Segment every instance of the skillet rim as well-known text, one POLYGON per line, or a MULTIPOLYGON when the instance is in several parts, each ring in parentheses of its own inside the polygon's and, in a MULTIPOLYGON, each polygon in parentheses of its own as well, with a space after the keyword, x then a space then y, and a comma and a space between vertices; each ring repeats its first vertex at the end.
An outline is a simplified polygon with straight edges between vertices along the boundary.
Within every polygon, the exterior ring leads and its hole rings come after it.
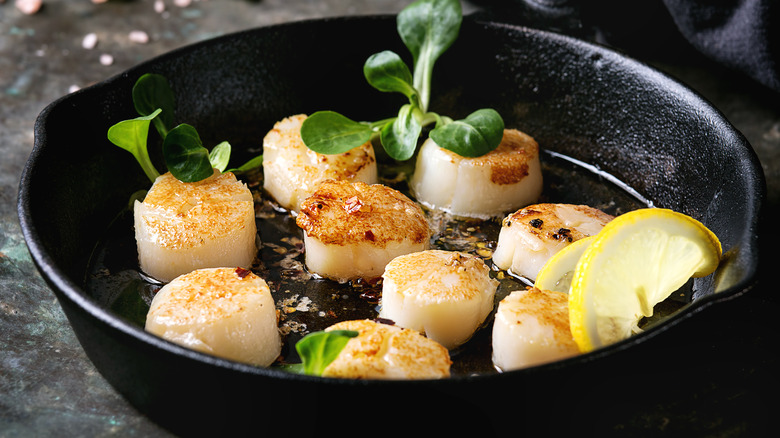
MULTIPOLYGON (((683 95, 687 100, 698 101, 697 108, 706 110, 710 119, 727 130, 739 144, 739 150, 754 172, 750 180, 755 190, 748 197, 750 209, 755 213, 749 226, 752 238, 738 240, 747 244, 741 251, 747 251, 748 269, 739 282, 722 291, 698 298, 657 325, 630 338, 597 350, 554 362, 496 374, 460 375, 440 380, 386 380, 378 379, 360 380, 297 375, 277 369, 248 365, 194 351, 157 337, 126 321, 97 303, 57 265, 41 241, 31 212, 30 187, 38 157, 45 153, 47 143, 46 122, 51 112, 57 107, 65 104, 74 96, 108 89, 116 81, 170 58, 175 58, 182 54, 256 33, 285 28, 303 27, 312 22, 320 23, 395 19, 393 14, 316 18, 253 28, 230 33, 180 47, 156 56, 90 86, 59 98, 45 107, 36 119, 34 128, 35 138, 33 148, 23 169, 19 185, 17 208, 23 235, 35 265, 58 298, 67 300, 89 317, 110 328, 137 340, 148 347, 155 348, 208 365, 253 376, 339 385, 418 385, 422 384, 447 385, 489 379, 499 379, 506 375, 532 374, 538 371, 568 367, 581 363, 594 362, 644 342, 713 305, 734 299, 750 291, 758 283, 757 272, 759 263, 758 234, 760 215, 766 195, 766 184, 762 170, 755 152, 745 138, 714 105, 698 93, 671 76, 612 48, 554 32, 520 25, 478 19, 473 22, 480 26, 504 28, 554 41, 619 59, 634 73, 655 83, 662 83, 666 89, 683 95)), ((464 15, 464 20, 472 18, 464 15)))

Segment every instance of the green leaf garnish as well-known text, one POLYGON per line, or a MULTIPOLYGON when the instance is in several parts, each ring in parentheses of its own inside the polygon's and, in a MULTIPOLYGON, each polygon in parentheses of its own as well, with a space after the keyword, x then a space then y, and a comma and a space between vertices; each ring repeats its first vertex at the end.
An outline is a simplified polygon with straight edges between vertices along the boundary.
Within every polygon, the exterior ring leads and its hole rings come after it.
POLYGON ((224 172, 228 165, 231 153, 231 145, 227 141, 223 141, 214 147, 209 154, 209 160, 212 167, 217 168, 220 172, 224 172))
MULTIPOLYGON (((175 95, 166 78, 158 74, 143 74, 136 82, 132 90, 132 95, 134 108, 141 116, 136 118, 119 122, 109 128, 108 139, 116 145, 132 153, 152 183, 160 174, 151 162, 147 148, 149 126, 152 122, 163 141, 163 156, 167 169, 178 179, 184 182, 194 182, 207 178, 213 174, 213 167, 224 172, 228 165, 232 147, 228 142, 224 141, 216 145, 210 152, 203 145, 196 129, 190 125, 182 124, 174 128, 175 95)), ((247 162, 238 169, 243 172, 262 165, 262 155, 247 162)))
POLYGON ((400 56, 391 51, 384 51, 375 54, 368 58, 364 66, 364 75, 368 83, 380 91, 387 92, 397 92, 406 95, 410 102, 419 104, 418 100, 417 91, 413 84, 413 77, 408 67, 403 61, 400 56))
POLYGON ((262 166, 263 160, 263 155, 261 154, 251 159, 237 168, 228 169, 228 171, 235 172, 245 172, 258 167, 262 166))
POLYGON ((475 157, 483 155, 492 150, 501 142, 503 136, 504 124, 499 114, 494 109, 481 109, 472 113, 464 119, 452 122, 436 128, 431 131, 429 136, 439 146, 452 151, 464 157, 475 157))
POLYGON ((163 142, 163 156, 171 174, 183 182, 193 182, 203 180, 213 174, 213 170, 209 157, 209 151, 203 146, 196 129, 190 125, 181 124, 170 131, 163 142))
POLYGON ((382 92, 396 92, 405 95, 410 102, 400 108, 396 117, 374 122, 356 122, 338 113, 330 111, 319 111, 304 120, 301 130, 301 138, 308 148, 322 154, 335 154, 345 152, 361 145, 378 134, 381 144, 390 157, 399 161, 405 161, 413 156, 424 127, 435 123, 431 136, 438 145, 466 157, 481 156, 496 148, 503 137, 504 123, 499 114, 491 109, 478 110, 462 120, 456 121, 428 110, 431 92, 431 80, 435 62, 457 39, 462 21, 462 9, 458 0, 416 0, 397 15, 397 31, 413 57, 414 67, 411 71, 398 54, 390 51, 383 51, 370 56, 364 65, 364 76, 370 85, 382 92))
POLYGON ((117 146, 130 152, 136 159, 141 166, 148 178, 153 181, 160 175, 150 159, 147 148, 147 141, 149 128, 151 121, 159 115, 162 110, 158 109, 148 115, 120 122, 110 127, 107 134, 108 139, 117 146))
POLYGON ((318 111, 305 119, 301 127, 301 134, 308 148, 324 154, 337 154, 345 152, 361 145, 370 140, 373 132, 372 127, 366 124, 354 121, 338 113, 331 111, 318 111))
POLYGON ((154 120, 155 127, 162 138, 164 138, 169 130, 173 127, 174 121, 175 105, 176 107, 174 93, 165 77, 158 74, 143 74, 136 82, 132 90, 132 95, 134 107, 139 114, 143 116, 149 115, 159 109, 163 110, 159 117, 154 120))
POLYGON ((414 86, 421 93, 422 111, 427 111, 430 94, 430 85, 434 63, 454 42, 458 36, 462 20, 462 10, 459 0, 418 0, 408 6, 400 12, 397 18, 397 30, 402 40, 412 55, 414 62, 414 86))
POLYGON ((412 157, 417 147, 417 142, 422 130, 422 126, 415 116, 414 112, 416 108, 411 104, 403 105, 399 112, 398 117, 391 122, 389 122, 382 128, 380 136, 381 142, 388 154, 394 159, 400 161, 405 161, 412 157))
POLYGON ((324 370, 339 354, 351 338, 358 336, 359 332, 350 330, 333 330, 329 331, 319 331, 308 334, 296 343, 295 347, 302 361, 300 364, 293 364, 285 367, 287 370, 303 374, 319 376, 324 370))

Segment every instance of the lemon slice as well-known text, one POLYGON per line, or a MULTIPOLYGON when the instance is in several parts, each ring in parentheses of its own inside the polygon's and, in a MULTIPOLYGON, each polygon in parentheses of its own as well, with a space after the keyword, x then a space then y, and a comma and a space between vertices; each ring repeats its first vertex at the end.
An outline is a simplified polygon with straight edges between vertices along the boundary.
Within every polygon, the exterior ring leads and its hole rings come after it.
POLYGON ((581 256, 595 236, 589 236, 584 238, 574 241, 552 256, 545 264, 539 272, 536 278, 535 285, 538 289, 560 292, 568 294, 576 265, 581 256))
POLYGON ((722 254, 721 244, 716 236, 702 224, 689 216, 666 209, 644 208, 620 215, 606 225, 584 250, 576 265, 569 295, 569 315, 572 335, 583 353, 624 339, 640 331, 638 324, 641 319, 652 315, 654 306, 677 290, 691 278, 709 275, 717 268, 722 254))

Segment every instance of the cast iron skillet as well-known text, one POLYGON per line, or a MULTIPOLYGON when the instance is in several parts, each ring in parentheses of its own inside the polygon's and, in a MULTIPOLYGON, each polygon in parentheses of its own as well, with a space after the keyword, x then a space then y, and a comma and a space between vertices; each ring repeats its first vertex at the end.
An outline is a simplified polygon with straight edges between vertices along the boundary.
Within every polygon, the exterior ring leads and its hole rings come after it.
POLYGON ((371 54, 387 48, 405 56, 392 16, 316 20, 268 27, 233 34, 183 48, 144 63, 99 84, 59 99, 41 112, 35 127, 35 146, 21 180, 19 199, 20 222, 34 261, 54 291, 88 356, 109 382, 139 410, 177 434, 244 429, 260 433, 279 425, 289 434, 331 429, 352 431, 429 426, 435 432, 462 430, 469 425, 486 432, 542 425, 549 430, 567 429, 561 415, 574 422, 587 420, 596 408, 585 403, 573 410, 567 395, 610 391, 603 396, 618 397, 631 377, 646 376, 669 361, 664 353, 685 338, 687 323, 712 304, 723 305, 753 287, 757 264, 757 220, 764 193, 763 174, 749 143, 711 105, 679 83, 640 63, 603 48, 551 33, 466 18, 458 41, 437 64, 432 108, 459 118, 485 105, 499 110, 508 125, 532 134, 544 149, 586 162, 626 183, 654 205, 680 211, 701 220, 720 237, 726 257, 717 273, 693 283, 693 302, 640 335, 596 352, 520 371, 457 376, 441 381, 364 381, 313 378, 239 364, 187 350, 145 333, 138 325, 102 305, 85 290, 86 268, 97 242, 134 191, 148 187, 148 181, 130 156, 106 141, 106 128, 118 121, 136 116, 131 105, 131 87, 141 74, 154 71, 168 77, 179 99, 176 118, 196 126, 207 144, 229 139, 242 161, 260 152, 261 138, 276 120, 289 115, 331 108, 362 120, 377 120, 393 113, 401 101, 368 87, 362 75, 362 63, 371 54), (408 419, 423 416, 425 423, 411 423, 408 419))

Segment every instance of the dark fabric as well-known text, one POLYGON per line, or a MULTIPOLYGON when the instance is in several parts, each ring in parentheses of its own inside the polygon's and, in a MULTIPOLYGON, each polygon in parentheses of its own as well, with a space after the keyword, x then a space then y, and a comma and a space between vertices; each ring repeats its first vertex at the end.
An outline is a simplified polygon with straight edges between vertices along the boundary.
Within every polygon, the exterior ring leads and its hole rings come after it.
POLYGON ((780 91, 780 0, 663 0, 680 32, 696 49, 713 60, 726 66, 743 72, 757 81, 775 90, 780 91))
POLYGON ((718 64, 738 72, 775 91, 780 92, 780 0, 473 0, 474 4, 485 7, 488 18, 556 31, 606 44, 632 55, 651 55, 674 51, 685 53, 682 46, 695 51, 718 64))

